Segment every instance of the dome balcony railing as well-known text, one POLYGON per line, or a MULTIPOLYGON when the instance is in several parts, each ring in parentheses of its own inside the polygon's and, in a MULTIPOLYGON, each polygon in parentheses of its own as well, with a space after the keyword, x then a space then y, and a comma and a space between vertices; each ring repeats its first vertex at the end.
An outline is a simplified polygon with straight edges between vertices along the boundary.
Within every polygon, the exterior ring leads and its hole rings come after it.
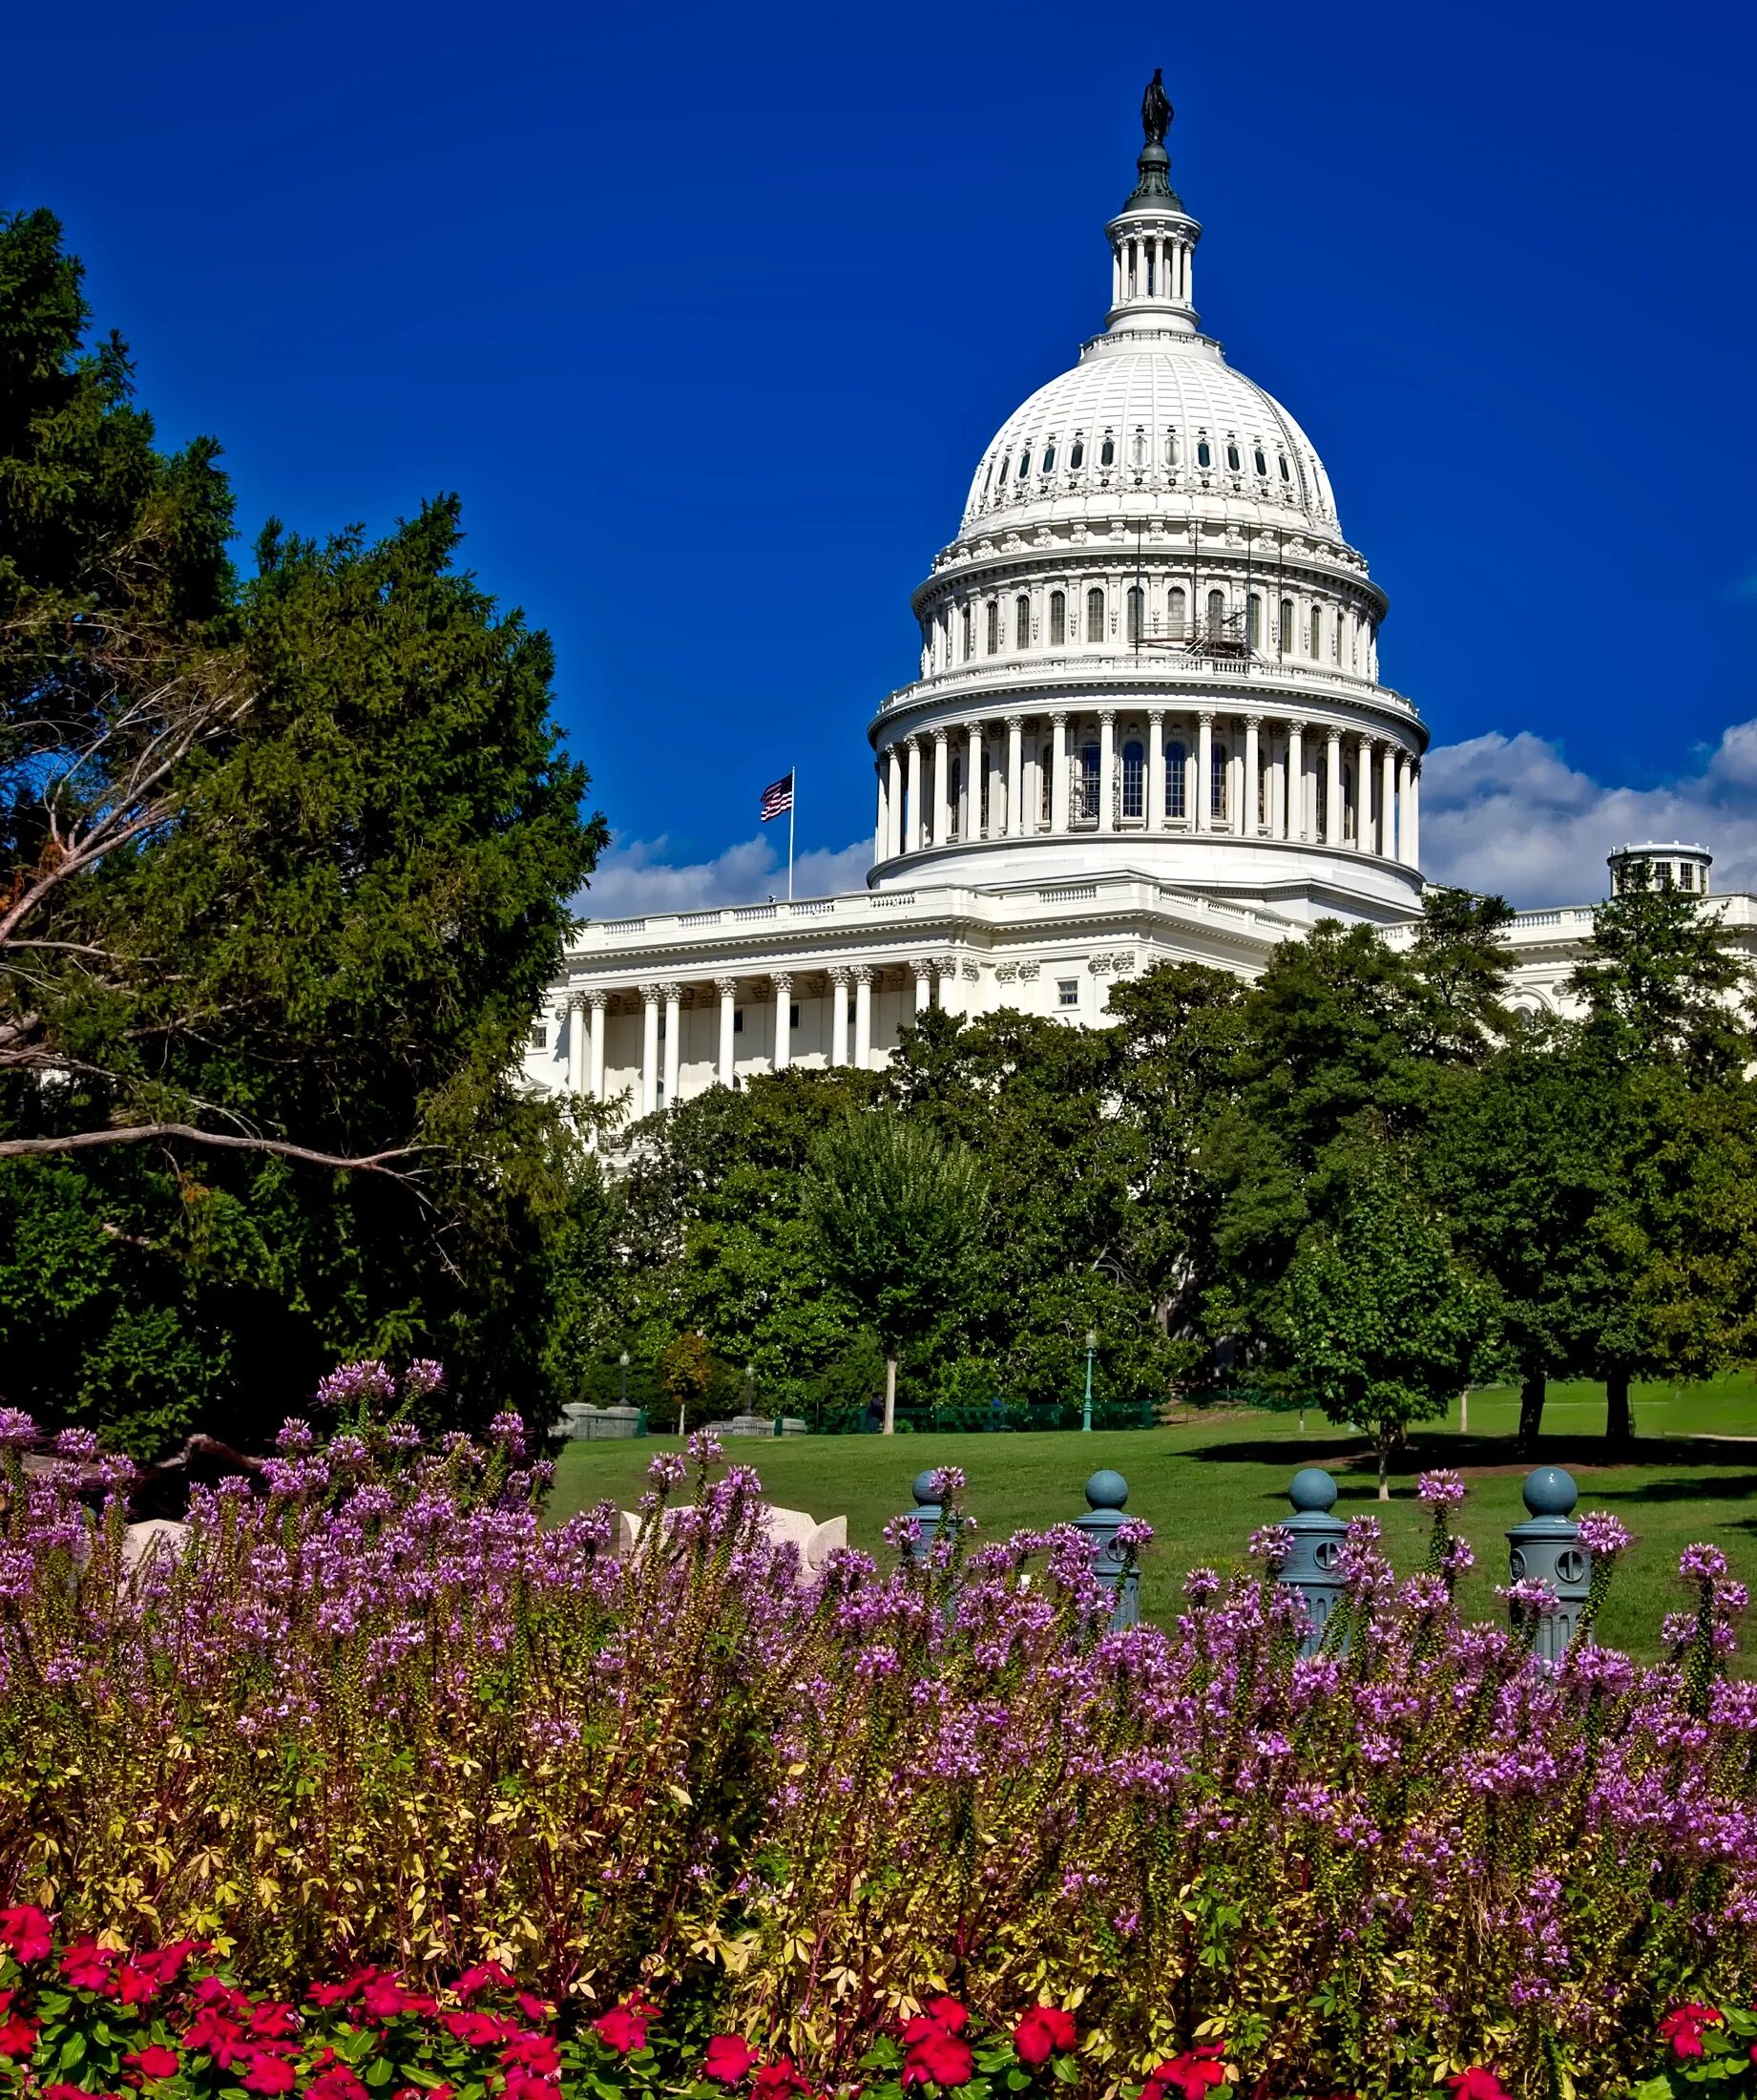
POLYGON ((1199 652, 1162 640, 1143 640, 1142 645, 1101 649, 1085 646, 1052 647, 980 659, 935 670, 889 694, 879 704, 879 716, 928 700, 981 687, 1004 695, 1025 686, 1050 695, 1087 683, 1119 681, 1187 683, 1195 687, 1245 683, 1295 693, 1328 693, 1387 707, 1413 718, 1417 710, 1408 698, 1367 674, 1287 656, 1242 655, 1233 658, 1199 652))

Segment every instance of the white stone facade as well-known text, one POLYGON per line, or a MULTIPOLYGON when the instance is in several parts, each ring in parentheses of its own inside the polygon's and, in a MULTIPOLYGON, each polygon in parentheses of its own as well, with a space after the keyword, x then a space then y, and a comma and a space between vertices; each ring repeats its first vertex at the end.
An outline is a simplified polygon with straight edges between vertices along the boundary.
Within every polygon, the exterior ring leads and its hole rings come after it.
MULTIPOLYGON (((977 464, 959 531, 912 597, 922 643, 917 679, 884 700, 868 730, 875 770, 874 862, 864 892, 584 924, 533 1032, 525 1068, 532 1084, 625 1103, 632 1116, 784 1064, 876 1066, 928 1001, 963 1014, 1008 1008, 1098 1024, 1113 978, 1177 957, 1255 974, 1274 946, 1326 916, 1398 929, 1420 912, 1420 767, 1428 735, 1412 701, 1379 682, 1378 633, 1388 606, 1362 556, 1345 540, 1324 465, 1294 419, 1200 332, 1191 294, 1199 228, 1170 188, 1164 149, 1146 146, 1134 193, 1110 225, 1111 309, 1077 363, 1010 416, 977 464)), ((1591 919, 1584 911, 1525 914, 1513 933, 1522 1004, 1554 1007, 1591 919)))

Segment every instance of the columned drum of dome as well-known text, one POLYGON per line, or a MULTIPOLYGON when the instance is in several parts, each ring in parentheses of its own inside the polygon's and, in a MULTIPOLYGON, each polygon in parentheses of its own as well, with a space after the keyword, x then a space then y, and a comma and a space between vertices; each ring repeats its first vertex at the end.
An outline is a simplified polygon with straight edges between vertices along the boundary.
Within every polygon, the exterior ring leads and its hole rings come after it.
POLYGON ((877 760, 874 891, 939 882, 988 885, 1067 880, 1123 866, 1193 892, 1250 897, 1304 922, 1327 914, 1397 923, 1419 906, 1419 774, 1428 735, 1412 703, 1378 681, 1378 635, 1388 606, 1362 556, 1344 538, 1326 470, 1298 422, 1274 397, 1234 369, 1198 323, 1193 268, 1201 229, 1172 187, 1166 149, 1151 134, 1137 164, 1137 185, 1108 228, 1112 291, 1103 331, 1005 422, 976 466, 957 535, 912 597, 921 638, 918 678, 885 700, 868 731, 877 760))

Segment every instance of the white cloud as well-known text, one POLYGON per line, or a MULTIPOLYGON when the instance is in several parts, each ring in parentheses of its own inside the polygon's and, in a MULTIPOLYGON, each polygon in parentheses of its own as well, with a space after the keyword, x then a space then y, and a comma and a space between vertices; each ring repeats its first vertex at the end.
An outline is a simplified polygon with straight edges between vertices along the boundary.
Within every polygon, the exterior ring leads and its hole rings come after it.
POLYGON ((1522 908, 1595 902, 1608 888, 1604 855, 1618 845, 1645 839, 1700 842, 1715 854, 1712 881, 1721 890, 1757 887, 1757 719, 1729 726, 1711 754, 1668 785, 1648 788, 1607 787, 1567 765, 1556 746, 1526 731, 1510 737, 1496 731, 1430 752, 1422 767, 1421 850, 1424 871, 1437 879, 1504 895, 1522 908))
MULTIPOLYGON (((761 902, 786 893, 785 853, 768 834, 732 844, 713 859, 681 864, 669 861, 667 837, 616 843, 604 853, 588 886, 575 900, 575 911, 598 919, 761 902)), ((869 837, 839 850, 812 850, 795 856, 793 894, 805 898, 863 890, 873 853, 869 837)))

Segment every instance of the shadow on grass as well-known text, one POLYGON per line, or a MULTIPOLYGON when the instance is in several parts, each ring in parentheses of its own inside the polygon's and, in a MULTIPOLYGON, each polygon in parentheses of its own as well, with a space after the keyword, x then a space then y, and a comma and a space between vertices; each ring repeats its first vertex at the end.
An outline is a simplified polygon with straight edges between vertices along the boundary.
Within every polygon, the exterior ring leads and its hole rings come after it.
MULTIPOLYGON (((1536 1465, 1554 1464, 1575 1472, 1632 1473, 1651 1468, 1679 1468, 1680 1478, 1598 1481, 1592 1490, 1599 1499, 1661 1502, 1699 1498, 1705 1491, 1704 1473, 1713 1471, 1712 1489, 1717 1499, 1757 1495, 1757 1479, 1746 1452, 1693 1438, 1638 1438, 1631 1450, 1614 1454, 1602 1437, 1541 1438, 1535 1459, 1515 1459, 1510 1438, 1417 1435, 1392 1460, 1388 1471, 1393 1488, 1411 1486, 1418 1475, 1432 1468, 1450 1467, 1479 1475, 1522 1477, 1536 1465), (1720 1472, 1743 1460, 1747 1470, 1720 1472)), ((1357 1500, 1363 1483, 1376 1495, 1377 1459, 1358 1436, 1308 1436, 1291 1447, 1286 1438, 1243 1439, 1202 1445, 1186 1454, 1197 1463, 1260 1464, 1285 1470, 1288 1478, 1301 1466, 1320 1465, 1337 1476, 1344 1500, 1357 1500)))

